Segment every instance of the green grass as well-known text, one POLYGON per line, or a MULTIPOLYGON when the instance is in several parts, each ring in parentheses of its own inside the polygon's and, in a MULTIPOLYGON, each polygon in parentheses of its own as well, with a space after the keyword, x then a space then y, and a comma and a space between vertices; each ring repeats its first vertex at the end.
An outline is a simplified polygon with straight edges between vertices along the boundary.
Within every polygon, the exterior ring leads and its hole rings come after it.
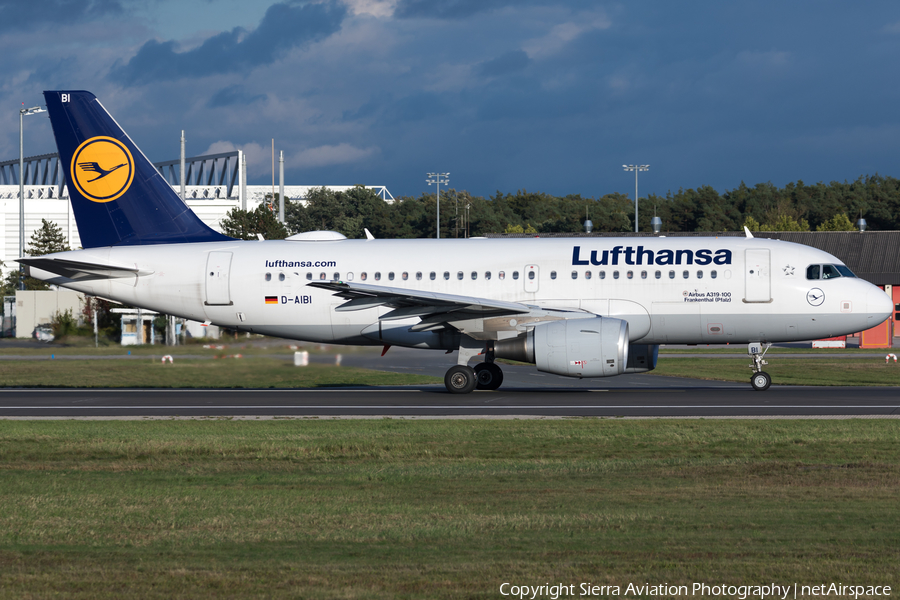
MULTIPOLYGON (((772 359, 768 353, 769 364, 763 369, 771 375, 775 384, 795 385, 844 386, 870 386, 875 385, 900 386, 900 363, 885 363, 883 354, 858 359, 822 358, 782 358, 772 359)), ((751 359, 716 359, 663 357, 659 359, 656 369, 650 374, 713 380, 749 382, 752 372, 749 366, 751 359)))
POLYGON ((5 387, 135 387, 155 388, 164 387, 189 388, 301 388, 335 386, 363 386, 433 384, 443 382, 440 378, 411 374, 401 374, 350 367, 339 367, 312 363, 306 367, 295 367, 292 360, 260 357, 228 358, 213 360, 175 358, 173 363, 163 363, 157 359, 142 357, 130 359, 92 360, 44 360, 0 361, 0 380, 5 387))
POLYGON ((300 421, 0 422, 0 598, 498 598, 501 582, 536 585, 548 582, 609 584, 710 582, 736 584, 840 582, 900 586, 900 546, 895 500, 900 490, 900 431, 891 420, 801 421, 635 421, 586 419, 563 421, 300 421))

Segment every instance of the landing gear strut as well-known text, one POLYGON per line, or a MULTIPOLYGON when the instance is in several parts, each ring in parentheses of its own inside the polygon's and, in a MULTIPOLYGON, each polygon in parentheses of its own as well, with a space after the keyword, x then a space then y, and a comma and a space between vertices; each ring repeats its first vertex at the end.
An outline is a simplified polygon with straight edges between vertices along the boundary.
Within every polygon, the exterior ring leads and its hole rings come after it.
POLYGON ((751 343, 748 347, 748 352, 753 362, 748 366, 755 371, 751 378, 751 385, 755 391, 764 391, 768 389, 771 384, 771 376, 762 370, 763 366, 769 363, 763 358, 772 344, 765 344, 764 349, 757 343, 751 343))

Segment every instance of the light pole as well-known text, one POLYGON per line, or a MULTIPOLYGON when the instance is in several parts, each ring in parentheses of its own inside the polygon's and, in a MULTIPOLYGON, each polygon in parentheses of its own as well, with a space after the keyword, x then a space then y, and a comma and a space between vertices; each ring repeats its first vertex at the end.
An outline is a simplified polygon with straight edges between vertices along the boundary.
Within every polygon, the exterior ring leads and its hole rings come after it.
POLYGON ((635 232, 639 232, 638 217, 638 173, 641 171, 649 171, 649 165, 639 165, 635 164, 633 165, 622 165, 625 171, 635 171, 635 197, 634 201, 635 205, 635 232))
MULTIPOLYGON (((25 177, 24 170, 24 116, 45 112, 44 108, 38 107, 20 109, 20 138, 19 185, 19 257, 24 258, 25 239, 24 198, 24 181, 25 177)), ((24 276, 23 278, 24 265, 19 264, 19 289, 24 291, 24 276)))
POLYGON ((449 184, 449 173, 427 173, 428 178, 426 181, 429 185, 436 184, 437 194, 437 224, 436 239, 440 239, 440 188, 441 184, 449 184))

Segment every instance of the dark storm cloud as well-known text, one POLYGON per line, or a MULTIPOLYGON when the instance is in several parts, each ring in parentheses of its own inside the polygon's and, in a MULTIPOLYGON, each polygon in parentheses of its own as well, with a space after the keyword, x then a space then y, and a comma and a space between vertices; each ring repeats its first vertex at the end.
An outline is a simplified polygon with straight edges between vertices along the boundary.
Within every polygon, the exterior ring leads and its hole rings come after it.
POLYGON ((301 5, 274 4, 268 10, 257 28, 249 33, 240 27, 211 37, 197 48, 179 53, 174 41, 160 42, 153 40, 147 42, 129 62, 113 66, 109 75, 113 81, 124 84, 136 84, 243 71, 257 66, 270 64, 295 47, 324 38, 339 30, 346 15, 346 9, 342 4, 331 3, 301 5))
POLYGON ((248 105, 258 100, 263 100, 267 99, 267 94, 256 94, 248 93, 244 85, 233 85, 222 89, 215 93, 210 99, 207 104, 208 108, 248 105))
POLYGON ((118 15, 123 12, 122 7, 117 0, 43 0, 39 3, 32 3, 19 0, 0 0, 0 32, 9 31, 34 30, 46 25, 57 25, 94 20, 109 15, 118 15))

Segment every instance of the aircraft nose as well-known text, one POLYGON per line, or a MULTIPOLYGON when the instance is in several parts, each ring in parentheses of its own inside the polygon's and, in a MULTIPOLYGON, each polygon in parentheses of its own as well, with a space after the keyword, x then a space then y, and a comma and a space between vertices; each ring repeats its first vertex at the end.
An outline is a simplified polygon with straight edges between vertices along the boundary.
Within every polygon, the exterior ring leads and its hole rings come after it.
POLYGON ((893 310, 893 303, 891 298, 883 291, 879 289, 873 289, 867 293, 867 312, 870 319, 874 321, 873 326, 879 324, 889 317, 893 310))

